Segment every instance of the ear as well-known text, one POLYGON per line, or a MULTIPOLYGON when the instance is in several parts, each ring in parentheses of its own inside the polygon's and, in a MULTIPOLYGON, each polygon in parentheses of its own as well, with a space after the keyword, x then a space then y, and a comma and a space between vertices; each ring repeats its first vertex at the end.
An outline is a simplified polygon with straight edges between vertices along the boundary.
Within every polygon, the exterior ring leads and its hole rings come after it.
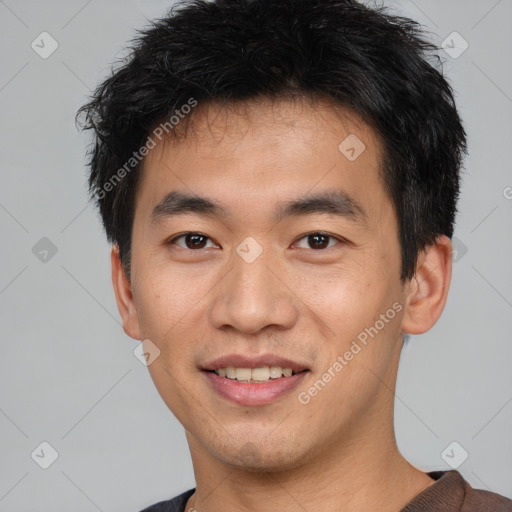
POLYGON ((427 248, 419 255, 415 275, 407 284, 407 294, 402 322, 402 330, 409 334, 421 334, 432 328, 439 318, 445 306, 451 279, 452 267, 452 244, 450 238, 444 235, 438 237, 435 243, 427 248))
POLYGON ((119 252, 119 248, 117 244, 112 247, 111 254, 112 278, 113 286, 118 309, 122 318, 124 332, 129 336, 137 340, 141 340, 139 322, 135 303, 130 282, 121 263, 119 252))

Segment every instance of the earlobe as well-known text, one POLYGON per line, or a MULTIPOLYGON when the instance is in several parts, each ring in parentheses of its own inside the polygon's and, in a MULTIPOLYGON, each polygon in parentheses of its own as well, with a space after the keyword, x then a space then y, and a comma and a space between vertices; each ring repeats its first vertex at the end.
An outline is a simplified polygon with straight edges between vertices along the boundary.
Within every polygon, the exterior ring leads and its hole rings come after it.
POLYGON ((121 263, 119 252, 119 246, 116 244, 112 246, 111 254, 112 280, 117 306, 122 319, 124 332, 133 339, 140 340, 140 329, 136 306, 131 288, 131 284, 121 263))
POLYGON ((415 275, 408 284, 408 288, 402 323, 402 330, 409 334, 421 334, 432 328, 440 317, 445 306, 451 279, 452 265, 452 244, 450 238, 442 234, 434 244, 428 247, 419 255, 415 275))

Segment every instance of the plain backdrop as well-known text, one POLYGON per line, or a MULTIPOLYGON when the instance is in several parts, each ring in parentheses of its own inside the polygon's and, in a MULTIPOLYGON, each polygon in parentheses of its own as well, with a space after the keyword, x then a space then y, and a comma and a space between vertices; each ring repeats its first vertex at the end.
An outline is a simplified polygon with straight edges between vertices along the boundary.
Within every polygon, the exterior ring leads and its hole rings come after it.
MULTIPOLYGON (((1 231, 0 299, 2 348, 0 362, 0 512, 137 511, 154 502, 167 499, 196 485, 183 429, 161 400, 146 369, 132 353, 139 343, 123 334, 111 284, 109 250, 96 211, 87 202, 85 152, 90 137, 76 131, 74 113, 123 52, 124 46, 149 19, 163 16, 172 3, 158 0, 82 0, 56 1, 5 0, 0 2, 0 71, 1 145, 0 227, 1 231), (46 52, 58 43, 56 51, 44 59, 31 46, 43 37, 46 52), (53 456, 58 458, 45 470, 41 466, 53 456)), ((512 497, 512 270, 512 177, 511 166, 512 74, 510 65, 512 0, 407 0, 384 2, 394 12, 414 18, 432 32, 432 40, 440 46, 447 39, 449 54, 441 49, 446 73, 455 89, 458 104, 469 138, 469 157, 466 161, 455 238, 457 253, 450 296, 443 317, 429 333, 410 338, 403 352, 396 393, 396 432, 400 451, 422 470, 449 469, 445 450, 458 460, 469 454, 458 470, 474 486, 512 497), (469 47, 455 58, 455 50, 464 46, 469 47)))

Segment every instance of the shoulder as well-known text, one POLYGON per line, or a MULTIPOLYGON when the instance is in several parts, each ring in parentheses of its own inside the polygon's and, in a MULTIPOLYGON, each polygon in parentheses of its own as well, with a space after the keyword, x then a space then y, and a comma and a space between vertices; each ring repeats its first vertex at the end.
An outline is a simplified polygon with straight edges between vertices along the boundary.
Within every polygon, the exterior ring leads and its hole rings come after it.
POLYGON ((512 512, 512 500, 493 492, 473 488, 462 476, 457 470, 437 471, 427 473, 434 481, 431 485, 413 499, 401 512, 426 512, 440 509, 444 512, 512 512))
POLYGON ((490 512, 512 512, 512 500, 493 492, 472 488, 465 480, 465 496, 464 505, 462 509, 463 512, 489 511, 490 512))
POLYGON ((192 495, 195 491, 195 488, 187 491, 169 500, 159 502, 152 505, 142 510, 141 512, 186 512, 185 507, 188 500, 192 495))

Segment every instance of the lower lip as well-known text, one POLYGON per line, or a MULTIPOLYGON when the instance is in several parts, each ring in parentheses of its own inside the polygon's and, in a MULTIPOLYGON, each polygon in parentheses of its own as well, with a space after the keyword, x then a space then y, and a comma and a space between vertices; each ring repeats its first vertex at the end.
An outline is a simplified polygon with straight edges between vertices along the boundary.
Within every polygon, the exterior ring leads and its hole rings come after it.
POLYGON ((304 371, 288 377, 283 377, 276 379, 272 379, 267 382, 257 383, 241 382, 223 377, 218 376, 215 372, 202 371, 206 376, 213 387, 221 396, 240 405, 251 406, 265 405, 275 401, 298 386, 300 382, 304 379, 308 371, 304 371))

